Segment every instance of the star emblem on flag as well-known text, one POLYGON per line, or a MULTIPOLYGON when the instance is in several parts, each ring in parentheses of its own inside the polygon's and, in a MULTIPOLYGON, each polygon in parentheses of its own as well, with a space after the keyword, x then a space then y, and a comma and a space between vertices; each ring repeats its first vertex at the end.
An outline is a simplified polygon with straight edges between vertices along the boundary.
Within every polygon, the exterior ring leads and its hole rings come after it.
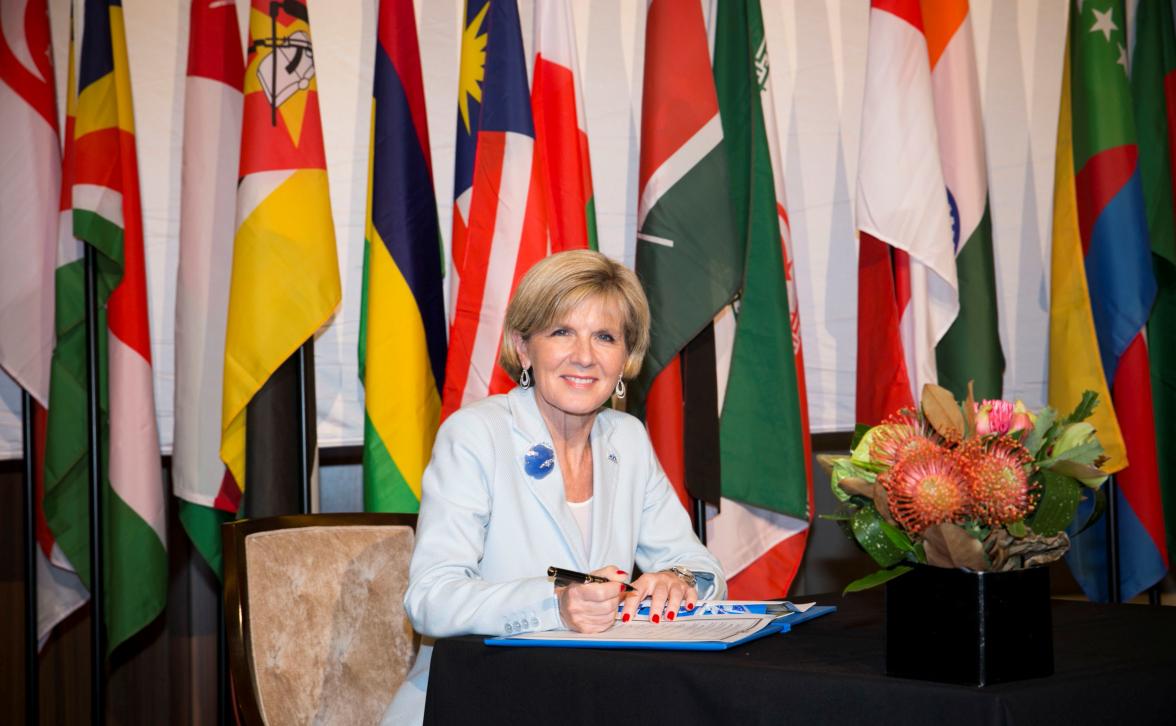
POLYGON ((1102 32, 1106 40, 1110 43, 1110 35, 1119 28, 1113 21, 1113 8, 1109 8, 1105 13, 1100 13, 1098 9, 1092 7, 1092 12, 1096 18, 1095 23, 1090 30, 1090 32, 1102 32))
POLYGON ((460 61, 459 84, 459 111, 467 133, 471 132, 469 105, 470 98, 479 103, 482 103, 482 84, 485 74, 486 52, 488 40, 487 33, 483 31, 484 20, 491 4, 487 3, 477 15, 463 31, 462 54, 460 61))

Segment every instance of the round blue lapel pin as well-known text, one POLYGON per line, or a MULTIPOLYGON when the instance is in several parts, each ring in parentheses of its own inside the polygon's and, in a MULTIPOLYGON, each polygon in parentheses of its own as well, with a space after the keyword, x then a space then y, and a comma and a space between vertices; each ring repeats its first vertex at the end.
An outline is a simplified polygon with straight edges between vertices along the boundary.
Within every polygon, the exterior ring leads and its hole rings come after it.
POLYGON ((553 471, 555 462, 553 449, 545 444, 537 444, 527 451, 524 458, 524 469, 529 476, 536 479, 543 479, 553 471))

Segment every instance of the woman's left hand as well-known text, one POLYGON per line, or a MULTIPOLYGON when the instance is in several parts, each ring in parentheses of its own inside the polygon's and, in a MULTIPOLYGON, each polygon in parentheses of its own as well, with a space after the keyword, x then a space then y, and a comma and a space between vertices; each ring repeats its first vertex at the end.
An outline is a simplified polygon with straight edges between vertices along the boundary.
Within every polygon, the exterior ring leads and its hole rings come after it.
POLYGON ((680 606, 685 605, 688 610, 692 610, 697 599, 697 591, 695 587, 688 586, 684 580, 672 571, 663 571, 644 574, 631 584, 636 589, 628 593, 625 599, 622 614, 622 620, 628 622, 636 613, 637 607, 645 597, 650 597, 650 622, 659 623, 662 616, 671 621, 675 618, 680 606))

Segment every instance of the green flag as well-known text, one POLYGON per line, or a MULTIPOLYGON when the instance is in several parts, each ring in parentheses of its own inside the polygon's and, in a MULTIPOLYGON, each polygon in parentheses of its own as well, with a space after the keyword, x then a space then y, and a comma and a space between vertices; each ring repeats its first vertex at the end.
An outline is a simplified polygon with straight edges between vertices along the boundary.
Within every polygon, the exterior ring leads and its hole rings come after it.
MULTIPOLYGON (((1158 287, 1156 299, 1148 323, 1148 338, 1157 442, 1171 442, 1176 435, 1176 423, 1169 414, 1176 411, 1176 221, 1174 213, 1172 138, 1176 138, 1176 32, 1173 25, 1173 10, 1168 0, 1140 0, 1136 17, 1136 37, 1132 66, 1132 81, 1139 150, 1139 167, 1143 185, 1153 265, 1158 287)), ((1157 457, 1169 558, 1176 552, 1176 447, 1157 446, 1157 457)))

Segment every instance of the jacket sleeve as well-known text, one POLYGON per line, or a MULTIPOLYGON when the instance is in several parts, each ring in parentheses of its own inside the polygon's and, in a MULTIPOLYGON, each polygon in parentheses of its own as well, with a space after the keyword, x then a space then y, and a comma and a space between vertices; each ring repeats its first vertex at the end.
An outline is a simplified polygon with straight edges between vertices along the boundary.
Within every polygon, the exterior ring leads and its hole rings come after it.
POLYGON ((677 496, 657 459, 644 426, 633 420, 634 438, 639 437, 646 453, 644 462, 646 469, 644 500, 635 562, 644 572, 656 572, 674 566, 682 566, 692 571, 696 578, 699 599, 724 599, 727 592, 725 577, 720 563, 699 541, 692 528, 690 518, 677 496))
POLYGON ((562 627, 552 581, 540 576, 493 584, 482 579, 479 566, 484 551, 485 535, 491 513, 495 457, 494 438, 489 423, 476 413, 462 410, 452 415, 439 430, 429 465, 423 475, 421 504, 405 602, 405 609, 417 633, 435 638, 466 634, 507 635, 562 627))

